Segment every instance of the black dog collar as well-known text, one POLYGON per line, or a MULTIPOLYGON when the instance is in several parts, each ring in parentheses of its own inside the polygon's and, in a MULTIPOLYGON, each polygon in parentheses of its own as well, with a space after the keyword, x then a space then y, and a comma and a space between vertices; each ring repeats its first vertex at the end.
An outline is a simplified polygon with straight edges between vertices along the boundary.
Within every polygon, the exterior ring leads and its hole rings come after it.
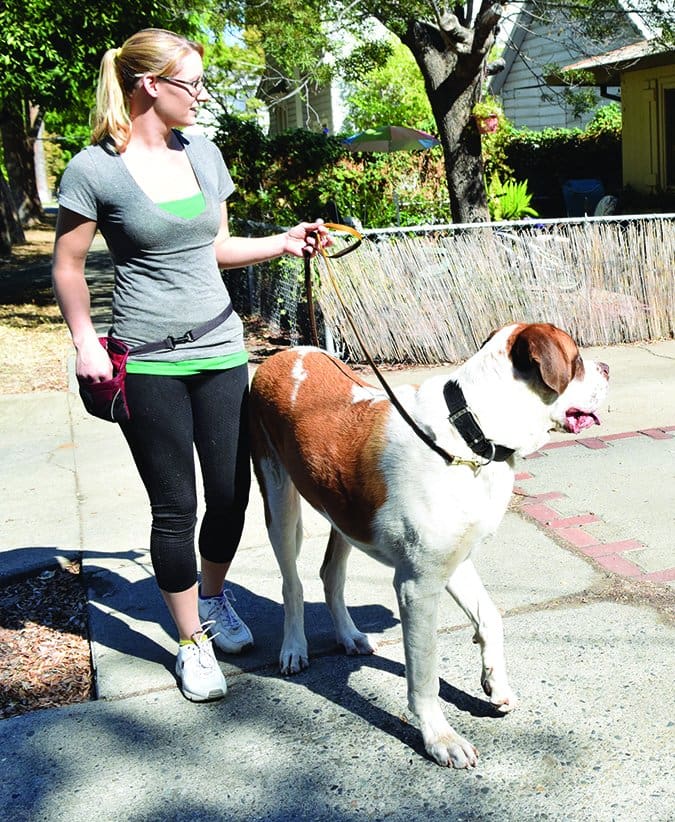
POLYGON ((504 461, 514 454, 514 450, 501 445, 497 445, 492 441, 487 439, 469 408, 461 388, 455 380, 450 380, 444 385, 443 392, 444 397, 449 413, 449 420, 454 426, 474 453, 486 460, 486 464, 495 461, 499 462, 504 461))

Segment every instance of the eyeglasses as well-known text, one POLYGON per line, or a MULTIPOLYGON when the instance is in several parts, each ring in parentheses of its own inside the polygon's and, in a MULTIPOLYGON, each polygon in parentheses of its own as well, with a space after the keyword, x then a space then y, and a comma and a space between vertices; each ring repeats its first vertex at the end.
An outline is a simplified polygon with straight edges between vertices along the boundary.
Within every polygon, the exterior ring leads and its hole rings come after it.
POLYGON ((157 75, 157 79, 162 80, 168 83, 182 88, 189 93, 192 97, 196 98, 204 91, 205 86, 201 78, 197 80, 193 81, 182 80, 171 76, 157 75))

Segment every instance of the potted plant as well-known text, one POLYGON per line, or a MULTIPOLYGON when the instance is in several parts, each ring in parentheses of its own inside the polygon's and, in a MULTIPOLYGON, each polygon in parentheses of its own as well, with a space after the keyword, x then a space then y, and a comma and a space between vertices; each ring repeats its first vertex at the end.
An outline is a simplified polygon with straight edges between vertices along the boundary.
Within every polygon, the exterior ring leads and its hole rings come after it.
POLYGON ((499 126, 500 119, 503 115, 503 111, 500 105, 494 98, 486 97, 485 99, 476 103, 472 109, 472 116, 478 130, 481 134, 487 134, 496 132, 499 126))

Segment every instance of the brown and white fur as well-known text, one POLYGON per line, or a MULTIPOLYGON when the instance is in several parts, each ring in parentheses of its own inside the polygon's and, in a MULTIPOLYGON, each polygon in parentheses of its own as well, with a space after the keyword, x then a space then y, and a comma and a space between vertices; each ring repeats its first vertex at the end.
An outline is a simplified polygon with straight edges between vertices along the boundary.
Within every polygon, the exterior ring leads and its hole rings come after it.
MULTIPOLYGON (((392 568, 402 623, 409 707, 418 717, 426 751, 438 764, 460 768, 475 766, 478 754, 471 743, 457 734, 447 722, 439 704, 436 653, 437 608, 444 587, 472 621, 482 657, 482 687, 498 711, 509 712, 517 703, 506 676, 501 616, 482 585, 471 559, 478 545, 495 532, 505 512, 514 485, 514 457, 473 470, 465 465, 450 466, 419 439, 380 389, 367 384, 343 364, 316 348, 296 348, 274 355, 257 369, 251 388, 251 422, 254 465, 264 499, 268 532, 282 573, 285 617, 280 663, 282 674, 297 673, 309 664, 303 617, 303 592, 296 566, 302 535, 300 495, 331 522, 331 530, 321 574, 338 641, 349 654, 373 653, 376 645, 353 624, 343 598, 348 554, 352 544, 392 568)), ((574 341, 564 332, 547 324, 513 324, 494 333, 480 350, 452 374, 486 437, 524 457, 546 443, 552 430, 575 432, 598 421, 595 412, 607 393, 609 368, 603 363, 583 362, 574 341)), ((442 390, 448 376, 434 376, 419 385, 397 388, 397 396, 417 423, 451 454, 465 458, 475 457, 449 421, 442 390)))

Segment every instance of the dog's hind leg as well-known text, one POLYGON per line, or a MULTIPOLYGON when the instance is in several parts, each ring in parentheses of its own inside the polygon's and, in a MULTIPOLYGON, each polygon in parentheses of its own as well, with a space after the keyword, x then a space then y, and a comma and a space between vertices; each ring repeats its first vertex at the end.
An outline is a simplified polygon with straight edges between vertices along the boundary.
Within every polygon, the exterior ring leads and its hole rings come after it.
POLYGON ((268 534, 282 575, 282 593, 284 605, 284 636, 279 659, 281 674, 294 674, 308 667, 308 652, 304 626, 304 598, 302 584, 297 571, 297 560, 302 542, 302 524, 300 496, 290 477, 281 464, 272 457, 267 457, 256 464, 256 471, 263 494, 268 534))
POLYGON ((347 655, 367 654, 374 653, 377 645, 365 634, 358 630, 351 618, 344 601, 344 592, 347 561, 352 547, 339 532, 332 527, 320 574, 324 586, 325 598, 333 620, 337 642, 344 646, 347 655))
POLYGON ((485 589, 471 560, 467 559, 457 567, 446 583, 446 588, 471 621, 475 630, 474 641, 481 646, 482 668, 481 684, 491 703, 504 713, 511 711, 515 707, 517 700, 508 683, 504 651, 503 628, 501 616, 485 589))

